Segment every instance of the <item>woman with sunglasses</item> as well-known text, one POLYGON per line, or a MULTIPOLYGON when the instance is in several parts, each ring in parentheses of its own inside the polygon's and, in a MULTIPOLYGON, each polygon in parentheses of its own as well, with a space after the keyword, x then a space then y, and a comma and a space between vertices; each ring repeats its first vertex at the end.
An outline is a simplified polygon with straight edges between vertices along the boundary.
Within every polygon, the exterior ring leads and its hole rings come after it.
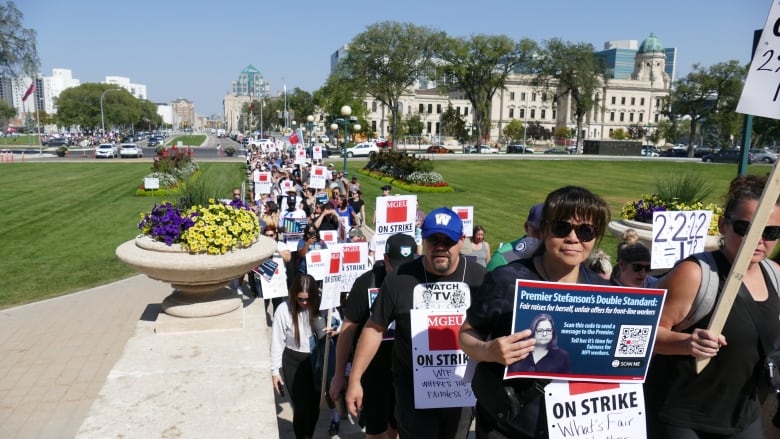
POLYGON ((548 314, 543 313, 536 316, 532 321, 529 327, 533 332, 533 337, 535 341, 533 353, 522 360, 512 364, 508 368, 509 372, 532 372, 567 373, 571 372, 571 368, 568 352, 560 348, 557 344, 557 333, 553 318, 548 314))
POLYGON ((778 268, 774 261, 767 266, 762 263, 773 251, 780 236, 780 207, 776 201, 760 240, 754 250, 721 334, 707 329, 712 313, 711 308, 705 316, 688 324, 691 315, 702 315, 697 310, 705 273, 716 270, 722 287, 756 210, 768 178, 753 175, 738 177, 731 182, 723 214, 719 220, 719 230, 723 236, 721 248, 711 253, 713 265, 699 263, 700 259, 693 256, 682 261, 656 284, 657 288, 667 289, 652 360, 645 385, 648 433, 649 438, 764 438, 761 417, 762 385, 768 381, 765 370, 766 355, 776 350, 780 335, 780 302, 772 282, 768 280, 769 270, 778 268), (695 369, 695 360, 709 357, 710 363, 698 374, 695 369))
POLYGON ((320 412, 319 405, 320 396, 314 385, 314 380, 320 378, 314 376, 312 363, 310 342, 315 326, 315 321, 320 314, 320 296, 316 280, 310 275, 300 274, 293 279, 290 286, 287 301, 280 304, 274 315, 271 344, 271 365, 273 386, 278 395, 284 396, 285 387, 289 393, 293 414, 293 428, 296 439, 312 438, 320 412))
POLYGON ((543 243, 531 258, 513 261, 488 273, 480 289, 474 294, 459 336, 461 349, 478 363, 472 385, 477 396, 476 413, 476 438, 497 437, 547 437, 542 386, 537 380, 520 378, 509 380, 505 384, 512 387, 516 395, 523 395, 523 412, 517 422, 522 424, 522 430, 497 419, 497 414, 506 410, 511 401, 501 396, 505 394, 503 376, 505 367, 525 359, 534 353, 538 340, 530 328, 513 334, 512 323, 517 279, 538 280, 553 282, 606 285, 606 281, 588 268, 587 261, 589 254, 602 237, 610 216, 608 205, 600 197, 581 187, 567 186, 551 192, 547 197, 543 206, 539 237, 543 243), (476 382, 487 383, 484 388, 494 388, 495 392, 479 392, 476 382))
POLYGON ((644 288, 649 288, 653 286, 658 279, 650 275, 651 267, 650 261, 651 257, 650 250, 638 240, 639 238, 635 229, 628 229, 623 233, 622 240, 618 245, 617 254, 617 266, 612 270, 611 283, 618 286, 622 286, 644 288))

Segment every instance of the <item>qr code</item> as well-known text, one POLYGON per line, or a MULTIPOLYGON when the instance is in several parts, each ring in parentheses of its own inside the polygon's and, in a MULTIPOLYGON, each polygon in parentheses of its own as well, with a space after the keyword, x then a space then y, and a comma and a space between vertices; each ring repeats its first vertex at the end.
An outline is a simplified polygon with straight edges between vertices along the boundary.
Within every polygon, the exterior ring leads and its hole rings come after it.
POLYGON ((650 340, 651 330, 652 327, 647 325, 621 325, 618 339, 614 356, 617 357, 645 357, 650 340))

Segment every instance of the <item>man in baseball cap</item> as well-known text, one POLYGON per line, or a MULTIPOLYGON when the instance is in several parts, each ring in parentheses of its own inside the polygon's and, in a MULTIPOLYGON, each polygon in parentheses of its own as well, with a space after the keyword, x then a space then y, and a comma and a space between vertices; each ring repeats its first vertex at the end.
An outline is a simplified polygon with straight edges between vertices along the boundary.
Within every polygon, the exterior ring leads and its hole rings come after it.
MULTIPOLYGON (((396 330, 393 351, 393 382, 395 389, 395 414, 400 437, 426 438, 431 437, 467 437, 472 414, 472 407, 461 407, 421 409, 415 407, 415 392, 411 321, 412 309, 468 309, 471 293, 478 290, 486 273, 485 268, 478 264, 469 262, 459 254, 464 242, 462 235, 463 224, 458 215, 449 208, 441 207, 432 211, 426 216, 422 226, 423 256, 397 267, 386 276, 371 310, 371 315, 363 329, 355 352, 345 400, 349 412, 355 417, 361 409, 369 406, 365 398, 369 392, 364 392, 362 379, 380 347, 384 332, 394 321, 396 330), (446 291, 447 294, 424 294, 428 292, 446 291)), ((408 245, 416 246, 413 238, 408 245)))
POLYGON ((514 260, 530 258, 542 243, 540 239, 543 203, 539 203, 531 207, 524 225, 526 235, 507 243, 503 243, 493 254, 487 266, 487 270, 491 271, 514 260))

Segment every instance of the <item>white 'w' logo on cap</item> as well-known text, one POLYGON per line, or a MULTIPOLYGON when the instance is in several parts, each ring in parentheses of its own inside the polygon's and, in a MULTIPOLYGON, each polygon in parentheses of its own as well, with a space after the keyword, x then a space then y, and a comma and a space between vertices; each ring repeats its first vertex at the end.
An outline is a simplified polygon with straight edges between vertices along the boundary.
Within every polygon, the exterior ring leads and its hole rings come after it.
POLYGON ((451 216, 447 214, 443 213, 439 214, 435 215, 436 224, 439 225, 447 226, 451 219, 451 216))

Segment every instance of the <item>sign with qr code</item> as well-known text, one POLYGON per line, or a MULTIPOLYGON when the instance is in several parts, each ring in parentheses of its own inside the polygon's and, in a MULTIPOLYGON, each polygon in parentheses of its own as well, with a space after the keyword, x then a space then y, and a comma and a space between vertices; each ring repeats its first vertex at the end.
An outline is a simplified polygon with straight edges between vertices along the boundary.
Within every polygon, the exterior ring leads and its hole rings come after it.
POLYGON ((578 284, 567 284, 522 280, 517 280, 512 327, 516 333, 528 329, 536 342, 534 351, 524 359, 508 366, 505 371, 505 378, 544 378, 564 380, 627 383, 644 382, 651 356, 666 290, 578 284))

